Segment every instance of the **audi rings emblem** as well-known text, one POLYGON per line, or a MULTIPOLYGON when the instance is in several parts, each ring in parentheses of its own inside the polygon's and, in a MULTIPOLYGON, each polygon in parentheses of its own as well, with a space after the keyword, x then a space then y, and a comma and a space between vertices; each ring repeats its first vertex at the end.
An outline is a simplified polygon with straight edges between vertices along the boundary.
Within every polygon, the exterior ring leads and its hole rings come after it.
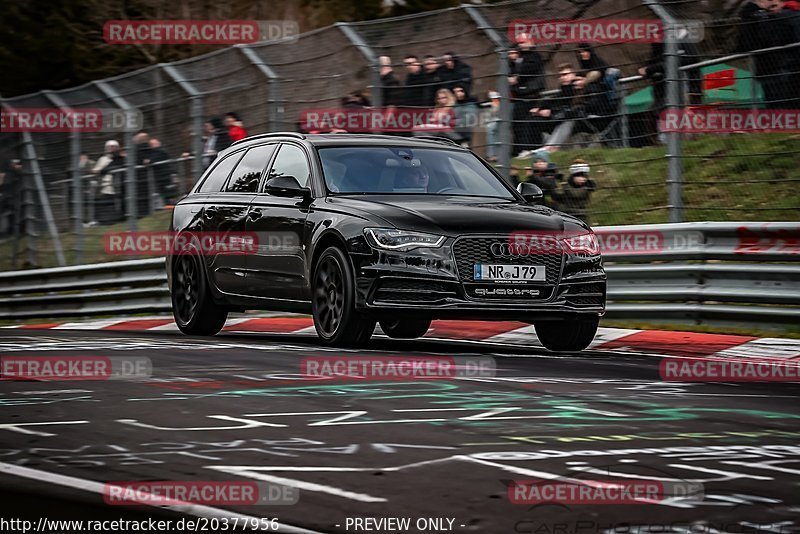
POLYGON ((490 252, 493 256, 506 258, 521 257, 529 255, 530 252, 526 246, 522 246, 522 247, 508 243, 493 243, 490 247, 490 252))

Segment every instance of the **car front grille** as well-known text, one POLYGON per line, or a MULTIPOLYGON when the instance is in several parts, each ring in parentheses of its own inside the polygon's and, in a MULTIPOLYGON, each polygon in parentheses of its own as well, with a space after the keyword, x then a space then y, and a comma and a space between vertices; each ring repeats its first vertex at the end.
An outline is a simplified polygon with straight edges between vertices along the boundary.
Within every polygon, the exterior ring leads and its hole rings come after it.
POLYGON ((557 284, 561 274, 564 255, 559 253, 549 253, 509 258, 498 258, 491 254, 490 247, 493 243, 509 244, 508 237, 463 237, 456 240, 453 246, 453 250, 459 275, 462 282, 473 282, 474 264, 479 263, 520 265, 544 265, 546 269, 546 284, 551 285, 557 284))

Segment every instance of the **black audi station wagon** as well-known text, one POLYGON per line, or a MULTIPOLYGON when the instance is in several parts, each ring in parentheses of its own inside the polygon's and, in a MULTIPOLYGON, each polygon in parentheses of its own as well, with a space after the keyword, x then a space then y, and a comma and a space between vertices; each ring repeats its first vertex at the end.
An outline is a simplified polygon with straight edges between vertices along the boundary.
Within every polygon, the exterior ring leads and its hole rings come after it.
MULTIPOLYGON (((171 230, 179 235, 240 233, 258 238, 250 253, 230 253, 223 250, 173 254, 166 261, 175 320, 184 334, 213 335, 221 330, 229 312, 253 309, 310 313, 322 343, 353 347, 368 341, 379 322, 384 333, 393 339, 422 337, 433 319, 515 320, 531 323, 544 346, 550 350, 573 351, 585 349, 594 337, 605 307, 606 281, 597 242, 590 228, 579 219, 538 204, 543 194, 534 184, 520 184, 516 191, 494 169, 470 151, 443 139, 373 135, 272 133, 243 139, 221 153, 188 195, 175 205, 171 230), (549 236, 555 247, 515 246, 515 238, 529 234, 549 236)), ((194 240, 181 241, 191 248, 194 240)))

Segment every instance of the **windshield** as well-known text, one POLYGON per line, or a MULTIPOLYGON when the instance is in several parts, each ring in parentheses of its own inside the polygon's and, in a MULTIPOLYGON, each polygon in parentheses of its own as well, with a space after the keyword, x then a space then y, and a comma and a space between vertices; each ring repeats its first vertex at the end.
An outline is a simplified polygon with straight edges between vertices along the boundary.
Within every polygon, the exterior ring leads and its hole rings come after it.
POLYGON ((515 198, 506 186, 470 152, 431 148, 371 147, 350 147, 322 148, 318 150, 322 164, 326 186, 331 193, 348 194, 417 194, 497 197, 511 199, 515 198))

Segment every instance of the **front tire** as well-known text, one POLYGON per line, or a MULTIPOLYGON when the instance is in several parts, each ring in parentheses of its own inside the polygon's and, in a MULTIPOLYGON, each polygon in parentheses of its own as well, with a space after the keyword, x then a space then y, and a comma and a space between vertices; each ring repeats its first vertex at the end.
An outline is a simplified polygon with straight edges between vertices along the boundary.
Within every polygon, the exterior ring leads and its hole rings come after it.
POLYGON ((591 343, 595 336, 599 325, 599 317, 577 319, 560 321, 543 321, 535 323, 535 331, 540 341, 548 350, 556 352, 564 351, 571 352, 584 350, 591 343))
POLYGON ((431 319, 386 319, 380 321, 381 328, 388 337, 396 339, 409 339, 418 338, 424 335, 430 327, 431 319))
POLYGON ((312 312, 315 328, 322 343, 333 346, 359 346, 367 343, 374 332, 376 321, 368 318, 355 310, 355 278, 348 259, 343 251, 336 247, 329 247, 321 253, 314 270, 312 292, 312 312))
POLYGON ((171 295, 173 315, 179 329, 187 335, 214 336, 224 327, 228 314, 227 310, 219 306, 212 300, 199 254, 183 254, 175 257, 175 262, 173 268, 173 281, 171 295))

